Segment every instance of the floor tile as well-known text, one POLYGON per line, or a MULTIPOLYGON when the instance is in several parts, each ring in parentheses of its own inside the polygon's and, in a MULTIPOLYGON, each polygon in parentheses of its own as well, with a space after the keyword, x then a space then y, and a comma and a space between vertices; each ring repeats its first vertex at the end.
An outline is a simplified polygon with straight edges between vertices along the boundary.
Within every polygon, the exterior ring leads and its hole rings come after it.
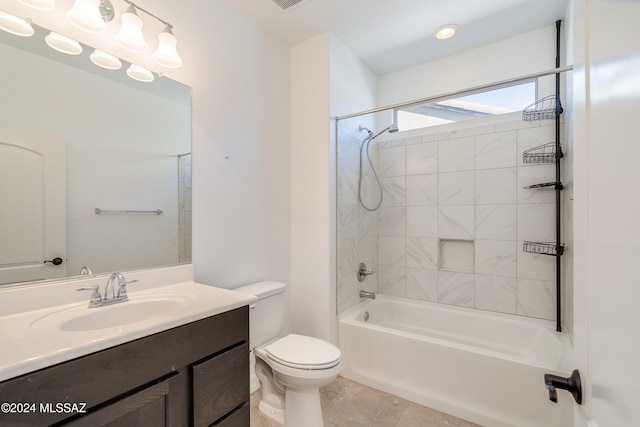
POLYGON ((365 386, 358 385, 345 387, 344 392, 337 395, 325 406, 323 413, 326 421, 334 423, 341 427, 384 427, 395 426, 409 402, 399 398, 365 386))
MULTIPOLYGON (((320 390, 320 394, 325 427, 438 427, 442 426, 451 427, 479 427, 479 426, 452 416, 405 400, 398 397, 349 380, 339 376, 335 381, 320 390)), ((258 405, 261 397, 260 389, 251 395, 251 427, 277 427, 259 413, 258 405)))
POLYGON ((258 407, 261 399, 261 394, 260 390, 258 390, 251 394, 250 405, 250 427, 278 427, 274 424, 260 414, 258 407))
POLYGON ((441 412, 413 403, 409 403, 395 427, 438 427, 442 426, 453 427, 479 427, 477 424, 471 423, 441 412))

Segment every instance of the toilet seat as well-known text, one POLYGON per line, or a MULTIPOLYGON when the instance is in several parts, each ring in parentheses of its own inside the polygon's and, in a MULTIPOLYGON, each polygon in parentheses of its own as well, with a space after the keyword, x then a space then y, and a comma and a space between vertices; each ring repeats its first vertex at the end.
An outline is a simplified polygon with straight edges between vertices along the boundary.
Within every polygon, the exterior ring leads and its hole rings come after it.
POLYGON ((339 364, 341 354, 339 349, 332 344, 316 338, 294 334, 291 334, 268 345, 264 348, 264 352, 269 359, 278 364, 291 368, 305 370, 320 370, 332 368, 339 364))

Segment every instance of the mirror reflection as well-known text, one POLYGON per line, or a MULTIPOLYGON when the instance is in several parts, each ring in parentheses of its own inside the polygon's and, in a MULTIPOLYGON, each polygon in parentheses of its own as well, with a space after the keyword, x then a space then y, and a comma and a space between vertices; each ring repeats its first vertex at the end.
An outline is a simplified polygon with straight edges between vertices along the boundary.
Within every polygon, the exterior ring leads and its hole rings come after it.
POLYGON ((159 76, 149 84, 128 79, 124 70, 110 71, 96 67, 88 58, 93 50, 85 46, 82 55, 70 56, 49 49, 44 42, 45 30, 36 26, 36 34, 28 39, 0 32, 0 90, 3 95, 0 104, 0 250, 0 284, 14 283, 80 275, 82 270, 98 273, 154 267, 191 261, 191 96, 189 87, 159 76))

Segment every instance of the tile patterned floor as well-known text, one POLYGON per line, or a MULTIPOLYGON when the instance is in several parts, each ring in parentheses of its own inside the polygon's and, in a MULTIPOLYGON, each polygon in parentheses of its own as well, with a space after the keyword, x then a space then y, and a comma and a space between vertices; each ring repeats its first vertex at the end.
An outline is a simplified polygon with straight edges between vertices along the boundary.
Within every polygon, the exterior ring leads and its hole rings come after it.
MULTIPOLYGON (((480 427, 477 425, 405 400, 400 398, 346 379, 339 376, 333 383, 321 389, 321 400, 325 427, 437 427, 441 426, 454 427, 480 427)), ((260 400, 260 390, 251 395, 251 427, 277 427, 272 423, 262 417, 257 407, 260 400)))

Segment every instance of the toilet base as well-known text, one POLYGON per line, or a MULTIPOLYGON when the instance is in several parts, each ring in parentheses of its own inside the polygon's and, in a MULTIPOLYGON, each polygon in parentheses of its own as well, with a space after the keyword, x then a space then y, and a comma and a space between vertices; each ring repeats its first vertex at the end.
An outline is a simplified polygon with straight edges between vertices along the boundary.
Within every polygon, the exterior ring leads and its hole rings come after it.
POLYGON ((270 405, 263 400, 260 402, 258 407, 261 414, 272 422, 280 427, 297 427, 301 426, 308 427, 323 427, 324 423, 322 413, 320 400, 319 389, 315 388, 298 390, 287 388, 285 395, 285 408, 276 408, 270 405))
POLYGON ((260 413, 266 418, 279 427, 284 427, 284 422, 285 416, 284 418, 285 411, 281 408, 275 408, 264 401, 262 399, 258 406, 260 413))
POLYGON ((287 427, 291 426, 320 427, 324 427, 319 390, 318 388, 310 388, 297 390, 293 388, 287 388, 285 395, 285 404, 284 425, 287 427))

